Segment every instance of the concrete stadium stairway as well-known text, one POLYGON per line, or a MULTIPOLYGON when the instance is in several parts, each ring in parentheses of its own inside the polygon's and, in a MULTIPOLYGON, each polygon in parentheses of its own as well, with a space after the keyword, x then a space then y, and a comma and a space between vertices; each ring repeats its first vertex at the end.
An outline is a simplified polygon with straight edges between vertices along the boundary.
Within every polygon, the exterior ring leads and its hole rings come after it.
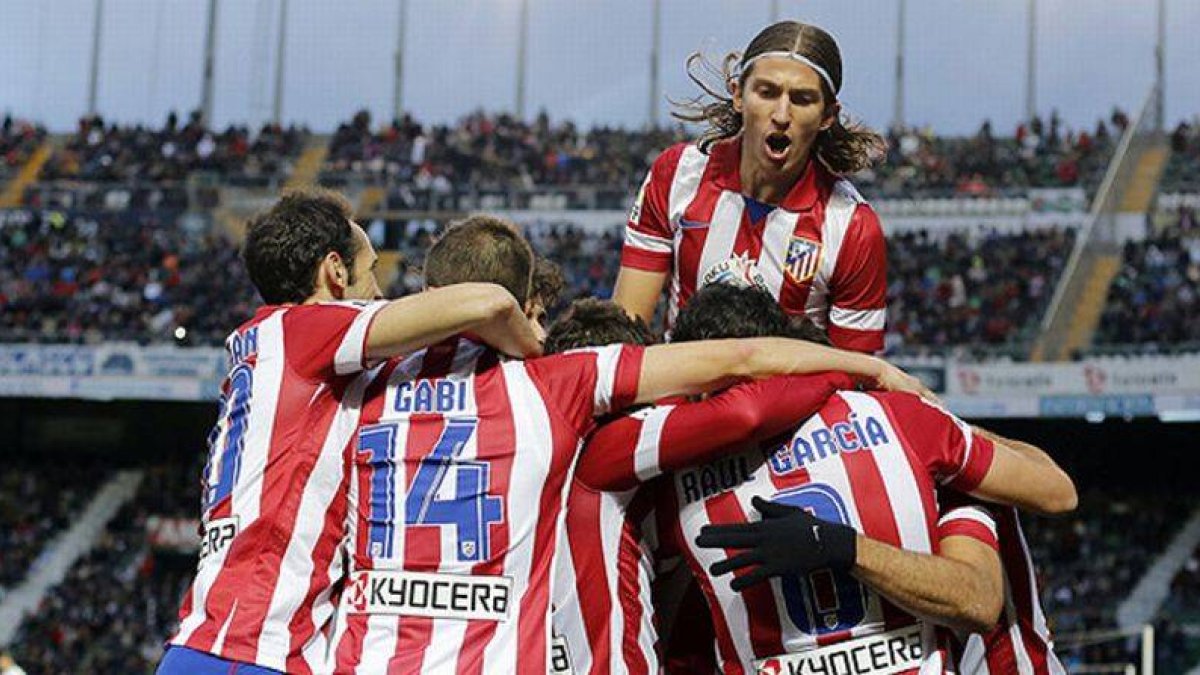
POLYGON ((317 184, 321 169, 328 153, 328 137, 315 135, 310 137, 304 149, 294 165, 293 170, 285 185, 285 189, 305 187, 317 184))
MULTIPOLYGON (((1068 360, 1074 352, 1090 345, 1102 317, 1110 285, 1121 268, 1121 248, 1116 242, 1105 245, 1085 247, 1071 278, 1066 280, 1067 285, 1062 300, 1062 307, 1038 340, 1031 355, 1033 361, 1068 360)), ((1116 200, 1116 213, 1101 216, 1117 220, 1142 218, 1151 209, 1162 173, 1169 157, 1169 149, 1165 138, 1159 138, 1131 158, 1134 162, 1129 180, 1116 200)))
POLYGON ((110 520, 119 512, 120 508, 134 497, 144 474, 138 470, 120 471, 100 489, 72 527, 47 544, 36 569, 0 603, 0 647, 8 646, 19 627, 25 614, 35 609, 49 590, 63 580, 72 566, 93 548, 110 520))
POLYGON ((48 139, 42 143, 21 168, 15 177, 10 180, 0 193, 0 208, 10 208, 20 206, 25 190, 36 181, 41 170, 50 157, 55 147, 54 142, 48 139))

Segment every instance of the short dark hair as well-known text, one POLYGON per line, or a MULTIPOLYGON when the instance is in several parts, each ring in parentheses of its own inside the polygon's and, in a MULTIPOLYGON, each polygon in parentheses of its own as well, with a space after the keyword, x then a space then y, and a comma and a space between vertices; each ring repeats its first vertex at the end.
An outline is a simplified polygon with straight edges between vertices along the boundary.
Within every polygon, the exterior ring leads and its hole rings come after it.
POLYGON ((531 295, 532 299, 540 303, 548 311, 558 304, 566 285, 566 281, 560 266, 544 257, 538 257, 533 270, 531 295))
POLYGON ((544 344, 544 352, 548 355, 579 348, 616 344, 648 345, 653 343, 653 336, 644 321, 628 314, 615 302, 593 298, 583 298, 574 301, 557 321, 551 326, 544 344))
POLYGON ((354 283, 354 260, 359 248, 351 226, 352 208, 345 198, 332 191, 311 188, 287 191, 271 208, 254 216, 248 223, 242 256, 251 280, 264 301, 269 304, 301 303, 314 293, 317 271, 321 260, 330 252, 336 252, 346 264, 350 284, 354 283))
POLYGON ((508 290, 521 305, 525 306, 530 296, 534 258, 530 245, 515 225, 503 219, 488 215, 475 215, 449 225, 446 230, 431 246, 426 256, 424 274, 426 285, 430 287, 442 287, 465 282, 485 282, 498 284, 508 290))
POLYGON ((785 337, 793 334, 789 318, 769 292, 757 287, 739 287, 729 284, 717 283, 704 287, 694 294, 680 312, 671 333, 671 342, 683 342, 714 339, 764 337, 785 337))

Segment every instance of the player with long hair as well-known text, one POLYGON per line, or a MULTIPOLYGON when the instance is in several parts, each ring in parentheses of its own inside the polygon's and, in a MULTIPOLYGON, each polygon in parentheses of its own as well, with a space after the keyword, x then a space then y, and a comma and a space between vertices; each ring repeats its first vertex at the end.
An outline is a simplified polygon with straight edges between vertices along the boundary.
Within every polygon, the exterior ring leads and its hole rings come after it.
POLYGON ((820 27, 786 20, 767 27, 752 39, 744 52, 727 55, 719 70, 722 86, 707 85, 696 69, 705 63, 698 53, 688 59, 689 74, 704 92, 675 111, 678 119, 708 124, 697 142, 673 145, 656 159, 631 209, 614 299, 631 313, 651 321, 667 278, 671 280, 667 320, 669 325, 695 291, 710 281, 736 276, 769 290, 790 316, 805 316, 827 332, 835 347, 871 352, 883 347, 886 294, 886 248, 878 217, 845 177, 868 166, 885 145, 880 134, 844 119, 842 102, 843 64, 836 40, 820 27))

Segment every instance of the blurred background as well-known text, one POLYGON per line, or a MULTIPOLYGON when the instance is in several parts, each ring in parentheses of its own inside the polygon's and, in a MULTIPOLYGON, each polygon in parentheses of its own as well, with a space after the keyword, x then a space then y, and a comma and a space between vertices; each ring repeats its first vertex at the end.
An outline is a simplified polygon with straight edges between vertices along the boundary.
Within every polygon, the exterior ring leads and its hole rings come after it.
POLYGON ((655 155, 698 131, 673 122, 670 103, 699 94, 684 65, 694 51, 717 63, 774 19, 798 19, 828 28, 843 49, 845 110, 888 136, 887 156, 852 179, 880 214, 889 241, 888 356, 926 380, 958 414, 1043 445, 1077 477, 1082 506, 1068 519, 1025 521, 1048 619, 1070 672, 1200 673, 1200 497, 1190 462, 1200 435, 1200 99, 1200 4, 1191 0, 1006 0, 977 4, 945 0, 461 0, 240 0, 4 0, 0 5, 0 452, 0 656, 0 673, 147 672, 154 668, 195 564, 200 471, 225 363, 219 344, 259 303, 237 256, 244 220, 287 187, 318 183, 346 192, 381 254, 380 282, 392 298, 420 290, 423 250, 445 223, 479 209, 502 214, 523 226, 538 251, 564 266, 566 297, 612 294, 627 208, 655 155))

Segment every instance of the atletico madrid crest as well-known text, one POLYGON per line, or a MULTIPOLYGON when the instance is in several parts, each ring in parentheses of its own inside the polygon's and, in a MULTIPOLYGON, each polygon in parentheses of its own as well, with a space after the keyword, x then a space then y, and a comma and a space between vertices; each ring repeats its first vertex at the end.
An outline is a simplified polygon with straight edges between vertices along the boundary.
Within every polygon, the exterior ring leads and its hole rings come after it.
POLYGON ((820 242, 802 237, 796 236, 791 239, 788 248, 784 266, 784 270, 793 283, 802 284, 812 279, 816 272, 820 261, 822 246, 820 242))

